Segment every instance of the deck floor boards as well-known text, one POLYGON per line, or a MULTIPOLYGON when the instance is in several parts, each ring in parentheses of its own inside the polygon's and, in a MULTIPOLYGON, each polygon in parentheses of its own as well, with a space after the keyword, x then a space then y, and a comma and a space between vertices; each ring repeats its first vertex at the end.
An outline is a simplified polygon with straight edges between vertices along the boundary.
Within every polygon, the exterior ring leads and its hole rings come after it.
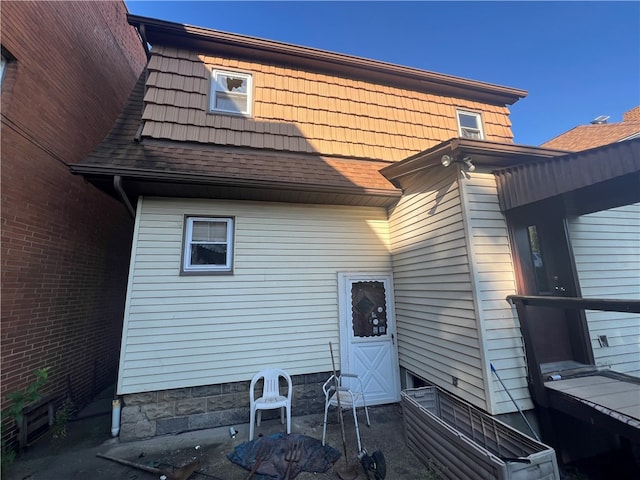
POLYGON ((590 375, 581 377, 545 382, 545 387, 571 396, 586 402, 590 402, 620 413, 640 421, 640 384, 634 383, 599 375, 590 375))

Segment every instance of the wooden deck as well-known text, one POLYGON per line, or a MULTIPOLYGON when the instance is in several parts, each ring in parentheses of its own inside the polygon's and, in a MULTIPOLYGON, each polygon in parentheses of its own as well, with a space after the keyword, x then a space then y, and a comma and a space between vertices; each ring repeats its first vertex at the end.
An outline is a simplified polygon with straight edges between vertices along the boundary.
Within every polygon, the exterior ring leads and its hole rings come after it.
POLYGON ((605 371, 589 375, 546 381, 544 384, 550 399, 551 406, 573 416, 588 420, 592 423, 597 423, 631 439, 640 440, 640 379, 626 375, 605 371))

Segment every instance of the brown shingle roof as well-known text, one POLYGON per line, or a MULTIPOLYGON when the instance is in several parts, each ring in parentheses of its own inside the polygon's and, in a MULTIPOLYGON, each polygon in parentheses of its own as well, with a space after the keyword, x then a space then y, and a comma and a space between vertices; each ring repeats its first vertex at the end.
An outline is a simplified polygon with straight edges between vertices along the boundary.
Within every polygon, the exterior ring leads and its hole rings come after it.
POLYGON ((332 194, 336 203, 352 203, 368 205, 391 203, 402 193, 378 172, 389 163, 309 154, 287 153, 247 148, 215 146, 195 143, 145 139, 141 142, 133 140, 141 125, 141 115, 144 91, 144 74, 136 85, 127 105, 107 137, 82 163, 70 166, 73 172, 82 174, 89 178, 98 177, 112 178, 115 174, 131 179, 143 179, 154 182, 178 181, 182 183, 195 183, 241 188, 254 188, 303 191, 332 194), (334 195, 345 195, 343 202, 334 195), (375 202, 371 197, 380 197, 375 202))
POLYGON ((456 108, 481 112, 485 137, 492 142, 513 143, 507 106, 527 93, 523 91, 366 59, 155 20, 130 15, 130 24, 138 25, 145 46, 148 39, 153 45, 145 82, 141 79, 111 133, 85 161, 71 169, 108 191, 110 178, 122 176, 131 194, 189 196, 205 195, 220 198, 241 198, 388 206, 402 193, 378 172, 382 167, 422 151, 458 135, 456 108), (253 76, 253 110, 251 118, 209 112, 211 70, 217 68, 250 72, 253 76))
POLYGON ((573 151, 580 151, 606 145, 623 140, 640 133, 640 105, 624 114, 622 122, 584 125, 578 126, 562 134, 543 144, 542 147, 552 148, 573 151))

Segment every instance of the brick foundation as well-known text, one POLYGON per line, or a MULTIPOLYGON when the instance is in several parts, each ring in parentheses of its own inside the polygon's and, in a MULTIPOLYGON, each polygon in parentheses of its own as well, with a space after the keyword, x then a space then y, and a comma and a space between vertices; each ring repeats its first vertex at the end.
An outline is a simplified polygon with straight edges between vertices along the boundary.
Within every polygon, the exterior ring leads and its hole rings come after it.
MULTIPOLYGON (((121 419, 120 440, 129 441, 161 435, 201 429, 235 425, 249 422, 250 413, 249 406, 249 391, 250 381, 239 382, 124 395, 121 419)), ((293 389, 292 416, 298 416, 323 412, 324 404, 322 385, 331 374, 330 372, 292 376, 293 389)), ((263 411, 262 419, 279 418, 279 410, 263 411)))

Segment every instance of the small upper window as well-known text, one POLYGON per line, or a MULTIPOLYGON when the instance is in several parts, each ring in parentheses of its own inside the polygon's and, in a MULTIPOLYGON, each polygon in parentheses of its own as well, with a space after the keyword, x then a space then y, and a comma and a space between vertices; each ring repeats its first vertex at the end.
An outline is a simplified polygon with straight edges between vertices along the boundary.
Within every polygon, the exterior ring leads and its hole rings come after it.
POLYGON ((227 272, 232 272, 232 263, 233 219, 217 217, 186 217, 185 234, 182 269, 183 273, 200 272, 204 273, 227 272))
POLYGON ((212 81, 210 110, 213 111, 234 114, 247 115, 251 115, 252 95, 252 76, 249 74, 218 70, 212 70, 212 81))
POLYGON ((462 111, 457 111, 459 129, 459 133, 462 138, 479 139, 484 139, 484 135, 482 129, 481 115, 477 113, 462 111))

